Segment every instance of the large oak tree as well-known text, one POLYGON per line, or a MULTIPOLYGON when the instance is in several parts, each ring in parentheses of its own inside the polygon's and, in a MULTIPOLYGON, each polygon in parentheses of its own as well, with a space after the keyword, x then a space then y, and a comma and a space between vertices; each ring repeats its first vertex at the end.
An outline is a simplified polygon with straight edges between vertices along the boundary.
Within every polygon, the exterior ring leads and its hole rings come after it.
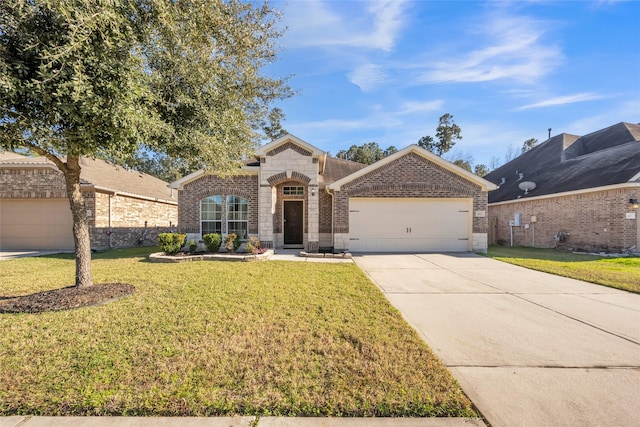
POLYGON ((275 43, 280 34, 278 13, 268 5, 230 0, 1 0, 0 5, 0 148, 11 149, 26 147, 53 162, 63 174, 72 213, 76 255, 76 286, 92 285, 89 228, 80 184, 81 156, 117 158, 130 156, 142 147, 187 164, 223 172, 232 170, 238 161, 249 154, 260 139, 258 132, 272 101, 292 94, 284 79, 266 77, 262 72, 264 66, 274 60, 277 50, 275 43))

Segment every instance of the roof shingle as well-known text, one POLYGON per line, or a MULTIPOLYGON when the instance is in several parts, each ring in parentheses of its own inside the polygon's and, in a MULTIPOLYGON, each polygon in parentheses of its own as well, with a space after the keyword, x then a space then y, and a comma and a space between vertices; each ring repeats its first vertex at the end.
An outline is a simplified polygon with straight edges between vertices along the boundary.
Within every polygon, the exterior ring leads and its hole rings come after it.
POLYGON ((628 182, 640 172, 640 126, 627 123, 620 123, 582 137, 565 134, 557 135, 485 176, 487 180, 499 185, 498 189, 489 193, 489 203, 494 203, 525 198, 624 183, 628 182), (524 181, 530 181, 536 183, 536 188, 526 194, 518 185, 524 181), (501 183, 504 177, 506 182, 501 183))
MULTIPOLYGON (((83 184, 91 185, 100 189, 115 191, 173 203, 177 203, 177 198, 173 196, 166 182, 147 174, 110 164, 102 160, 81 157, 81 180, 83 184)), ((50 167, 58 170, 53 163, 44 157, 29 157, 7 152, 0 152, 0 167, 50 167)))

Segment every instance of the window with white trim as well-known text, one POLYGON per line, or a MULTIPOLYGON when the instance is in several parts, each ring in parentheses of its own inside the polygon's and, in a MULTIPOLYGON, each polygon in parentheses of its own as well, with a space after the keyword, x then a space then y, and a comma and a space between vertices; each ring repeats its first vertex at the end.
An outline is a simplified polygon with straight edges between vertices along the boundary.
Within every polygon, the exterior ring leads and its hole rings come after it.
POLYGON ((201 200, 201 234, 204 235, 212 233, 216 233, 221 234, 222 230, 222 195, 214 195, 201 200))
POLYGON ((284 186, 283 189, 283 194, 286 195, 304 195, 304 187, 302 186, 284 186))
POLYGON ((226 199, 227 207, 227 234, 235 233, 242 239, 248 239, 248 203, 246 199, 236 196, 228 195, 226 199))

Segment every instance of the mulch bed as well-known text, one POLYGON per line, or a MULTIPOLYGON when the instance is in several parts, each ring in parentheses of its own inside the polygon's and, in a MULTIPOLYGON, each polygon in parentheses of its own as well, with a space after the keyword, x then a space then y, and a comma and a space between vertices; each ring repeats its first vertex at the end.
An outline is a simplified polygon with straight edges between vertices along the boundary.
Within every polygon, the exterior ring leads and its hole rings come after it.
POLYGON ((0 297, 0 313, 39 313, 49 311, 53 311, 66 310, 98 305, 107 303, 133 294, 135 290, 134 286, 129 284, 115 283, 109 283, 105 284, 97 284, 87 287, 78 287, 72 286, 60 289, 45 291, 23 296, 13 297, 0 297))

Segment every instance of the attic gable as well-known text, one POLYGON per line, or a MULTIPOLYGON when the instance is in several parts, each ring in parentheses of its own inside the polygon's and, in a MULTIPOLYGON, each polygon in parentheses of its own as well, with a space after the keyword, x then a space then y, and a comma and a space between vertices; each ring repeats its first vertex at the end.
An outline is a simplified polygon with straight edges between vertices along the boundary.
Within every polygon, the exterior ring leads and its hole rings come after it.
POLYGON ((413 144, 397 152, 359 170, 329 185, 330 190, 336 191, 340 191, 343 186, 361 177, 385 166, 390 163, 395 161, 411 153, 424 158, 429 161, 479 186, 486 191, 491 191, 497 188, 493 183, 482 178, 457 166, 426 150, 414 144, 413 144))
POLYGON ((276 155, 281 152, 290 149, 295 151, 304 156, 323 157, 326 153, 318 148, 295 136, 290 134, 288 134, 258 148, 255 154, 257 158, 276 155))

